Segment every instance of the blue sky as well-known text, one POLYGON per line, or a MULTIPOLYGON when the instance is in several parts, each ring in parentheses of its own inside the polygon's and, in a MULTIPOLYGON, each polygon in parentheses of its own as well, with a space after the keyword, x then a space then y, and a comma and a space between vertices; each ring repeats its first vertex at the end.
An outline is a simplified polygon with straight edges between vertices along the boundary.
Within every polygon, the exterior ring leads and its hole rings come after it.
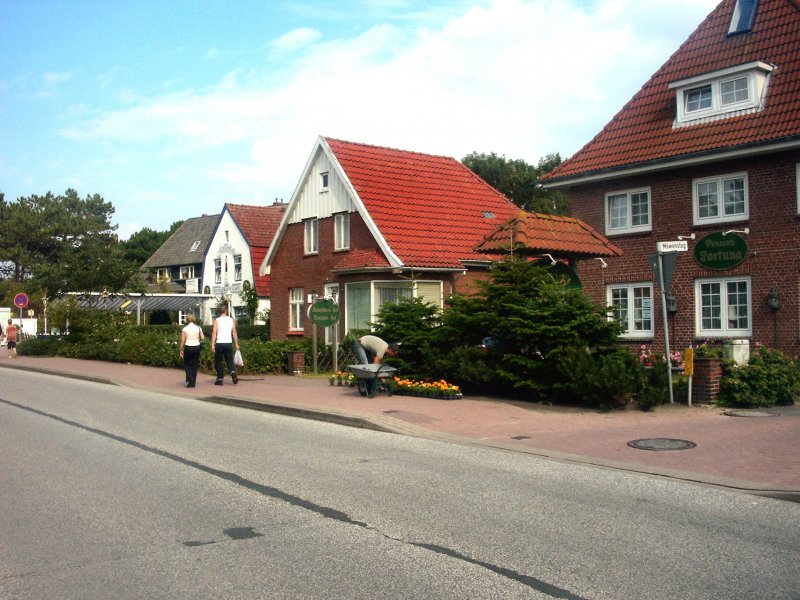
POLYGON ((183 0, 0 0, 0 190, 9 199, 75 188, 81 196, 98 193, 115 206, 114 222, 122 239, 144 227, 163 230, 179 219, 220 212, 225 202, 260 205, 291 197, 318 135, 460 158, 471 152, 491 152, 536 163, 543 155, 559 152, 565 159, 590 140, 714 8, 718 0, 424 0, 255 1, 183 0))

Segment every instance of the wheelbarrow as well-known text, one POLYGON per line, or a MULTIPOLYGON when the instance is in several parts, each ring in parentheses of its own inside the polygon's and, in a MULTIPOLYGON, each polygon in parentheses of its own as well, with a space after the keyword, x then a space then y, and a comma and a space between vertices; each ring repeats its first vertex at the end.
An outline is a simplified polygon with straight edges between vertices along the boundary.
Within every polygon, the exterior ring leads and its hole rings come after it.
POLYGON ((359 365, 350 365, 346 368, 356 377, 358 390, 362 396, 373 398, 376 392, 383 391, 388 396, 392 396, 391 386, 385 381, 394 377, 398 368, 379 364, 361 364, 359 365))

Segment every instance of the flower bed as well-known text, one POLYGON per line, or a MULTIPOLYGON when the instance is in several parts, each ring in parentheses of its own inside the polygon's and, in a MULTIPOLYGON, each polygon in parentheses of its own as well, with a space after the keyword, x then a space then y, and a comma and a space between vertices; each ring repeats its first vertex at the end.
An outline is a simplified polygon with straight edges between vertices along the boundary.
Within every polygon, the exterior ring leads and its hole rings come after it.
POLYGON ((424 381, 419 381, 395 376, 392 381, 392 393, 399 395, 406 395, 442 399, 458 399, 463 397, 459 387, 442 380, 432 382, 424 381))

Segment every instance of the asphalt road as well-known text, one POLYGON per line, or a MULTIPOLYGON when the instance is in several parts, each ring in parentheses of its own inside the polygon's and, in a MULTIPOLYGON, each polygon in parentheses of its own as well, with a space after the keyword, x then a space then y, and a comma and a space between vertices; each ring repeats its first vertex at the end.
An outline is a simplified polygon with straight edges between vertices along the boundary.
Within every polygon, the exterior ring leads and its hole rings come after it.
POLYGON ((498 450, 467 447, 249 411, 158 394, 14 370, 0 377, 0 598, 621 598, 800 599, 800 505, 648 476, 566 463, 498 450))

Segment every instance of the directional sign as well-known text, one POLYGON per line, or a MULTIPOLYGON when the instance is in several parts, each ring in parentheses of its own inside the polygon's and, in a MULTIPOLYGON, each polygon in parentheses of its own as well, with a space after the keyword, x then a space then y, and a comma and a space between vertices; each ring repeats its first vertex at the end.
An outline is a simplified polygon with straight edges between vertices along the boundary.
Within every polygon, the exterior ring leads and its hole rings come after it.
POLYGON ((678 240, 676 241, 671 241, 657 242, 657 252, 683 252, 688 251, 688 242, 683 240, 678 240))
POLYGON ((26 307, 29 302, 28 296, 23 293, 18 293, 14 299, 14 303, 16 307, 21 309, 26 307))

